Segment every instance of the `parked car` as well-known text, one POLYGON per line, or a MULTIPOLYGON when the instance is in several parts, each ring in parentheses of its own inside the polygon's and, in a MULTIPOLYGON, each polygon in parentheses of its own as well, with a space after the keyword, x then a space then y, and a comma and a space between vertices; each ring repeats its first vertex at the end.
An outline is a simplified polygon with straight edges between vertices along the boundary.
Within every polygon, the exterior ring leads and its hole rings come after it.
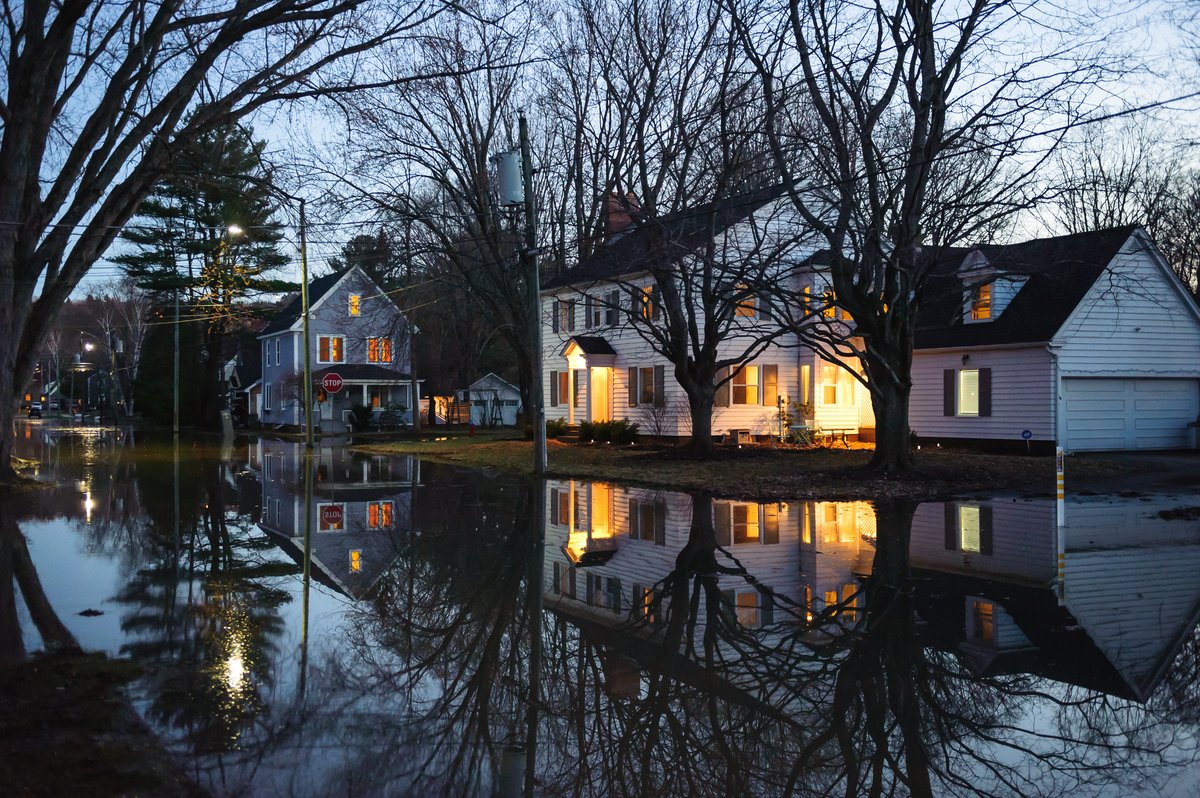
POLYGON ((27 411, 27 416, 30 418, 41 418, 42 416, 43 406, 41 402, 31 402, 27 411))

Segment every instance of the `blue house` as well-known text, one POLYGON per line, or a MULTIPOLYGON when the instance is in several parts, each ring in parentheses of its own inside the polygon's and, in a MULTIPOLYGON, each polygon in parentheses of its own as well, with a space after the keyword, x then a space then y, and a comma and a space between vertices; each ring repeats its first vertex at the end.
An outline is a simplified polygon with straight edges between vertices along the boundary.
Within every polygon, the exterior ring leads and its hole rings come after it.
MULTIPOLYGON (((410 372, 410 338, 416 331, 392 299, 357 265, 313 280, 309 287, 309 347, 313 376, 314 418, 323 432, 343 431, 356 404, 371 408, 374 413, 392 411, 405 423, 411 424, 413 403, 420 400, 419 380, 415 384, 410 372), (342 389, 328 393, 320 387, 328 374, 336 374, 342 378, 342 389)), ((264 427, 297 428, 303 426, 303 325, 301 299, 297 295, 261 332, 262 374, 261 392, 257 400, 259 417, 264 427)))

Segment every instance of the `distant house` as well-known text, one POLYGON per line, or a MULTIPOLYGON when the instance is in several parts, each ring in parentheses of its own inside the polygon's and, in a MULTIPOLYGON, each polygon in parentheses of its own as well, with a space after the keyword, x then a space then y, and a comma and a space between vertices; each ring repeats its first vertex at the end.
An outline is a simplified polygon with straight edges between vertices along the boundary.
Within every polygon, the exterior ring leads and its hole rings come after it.
POLYGON ((468 403, 470 408, 470 423, 478 427, 515 426, 521 409, 520 389, 493 373, 489 373, 474 382, 466 389, 459 391, 458 399, 460 403, 468 403))
POLYGON ((1149 236, 1139 227, 1127 226, 1079 234, 1033 240, 1011 245, 986 245, 951 253, 941 277, 931 287, 921 313, 913 360, 910 426, 921 439, 936 440, 1032 441, 1046 447, 1056 441, 1067 451, 1170 449, 1188 445, 1190 424, 1200 416, 1200 311, 1149 236))
MULTIPOLYGON (((746 258, 758 257, 768 240, 784 241, 764 269, 773 269, 815 298, 832 298, 827 266, 804 237, 796 238, 796 213, 780 187, 771 187, 723 199, 631 226, 630 216, 609 203, 606 241, 593 255, 543 285, 542 300, 544 395, 546 417, 574 424, 624 418, 639 423, 644 434, 681 437, 691 435, 687 396, 674 377, 674 365, 652 347, 636 323, 638 315, 659 324, 659 288, 648 266, 696 259, 710 246, 717 251, 714 268, 722 271, 714 282, 737 283, 746 258), (672 254, 666 259, 659 255, 665 241, 672 254)), ((715 436, 737 429, 761 436, 780 434, 780 400, 790 412, 793 425, 802 423, 791 403, 810 404, 816 428, 873 440, 874 421, 869 394, 850 371, 822 357, 820 351, 791 333, 775 338, 732 375, 722 374, 715 396, 712 429, 715 436)), ((731 331, 720 343, 719 359, 737 359, 751 341, 774 329, 771 300, 766 295, 747 296, 735 310, 731 331)), ((836 307, 830 307, 820 322, 850 327, 836 307)), ((703 331, 704 319, 696 312, 696 326, 703 331)))
MULTIPOLYGON (((375 412, 394 411, 406 423, 411 423, 411 410, 420 396, 419 381, 414 385, 410 372, 407 338, 414 331, 389 294, 383 292, 359 266, 353 266, 311 281, 309 289, 310 315, 310 355, 314 381, 313 397, 320 428, 325 431, 343 431, 354 406, 361 405, 375 412), (330 394, 318 387, 329 373, 342 377, 342 390, 330 394)), ((262 372, 260 418, 264 426, 300 427, 303 423, 303 361, 301 300, 298 296, 274 317, 258 337, 262 347, 262 372)))
POLYGON ((237 354, 227 362, 224 373, 228 396, 229 406, 235 420, 245 421, 248 415, 257 415, 260 411, 261 385, 263 359, 260 355, 256 340, 248 337, 237 342, 237 354))

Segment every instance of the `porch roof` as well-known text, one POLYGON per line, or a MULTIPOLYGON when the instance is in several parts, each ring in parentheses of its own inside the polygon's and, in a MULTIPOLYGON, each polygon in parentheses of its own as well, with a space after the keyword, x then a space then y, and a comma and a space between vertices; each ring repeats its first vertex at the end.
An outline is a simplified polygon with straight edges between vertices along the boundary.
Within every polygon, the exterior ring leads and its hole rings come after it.
POLYGON ((608 355, 613 356, 617 354, 607 339, 600 336, 573 336, 563 348, 562 354, 572 354, 571 349, 573 345, 578 348, 579 352, 584 355, 608 355))
MULTIPOLYGON (((408 383, 411 379, 411 375, 375 364, 337 364, 327 366, 313 373, 318 380, 330 373, 337 373, 346 383, 408 383)), ((424 382, 419 378, 417 382, 424 382)))

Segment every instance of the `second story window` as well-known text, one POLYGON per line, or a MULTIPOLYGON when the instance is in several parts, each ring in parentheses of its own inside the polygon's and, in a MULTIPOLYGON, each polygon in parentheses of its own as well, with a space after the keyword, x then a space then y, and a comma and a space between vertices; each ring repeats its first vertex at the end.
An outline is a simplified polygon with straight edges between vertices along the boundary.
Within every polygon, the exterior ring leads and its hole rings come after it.
POLYGON ((992 288, 991 284, 983 284, 975 287, 971 292, 970 317, 973 320, 990 320, 992 316, 992 288))
POLYGON ((388 528, 393 526, 393 503, 390 501, 368 503, 368 527, 372 529, 383 528, 388 528))
POLYGON ((384 337, 368 338, 368 362, 373 363, 392 363, 392 342, 390 338, 384 337))
POLYGON ((344 362, 344 340, 342 336, 318 336, 318 361, 325 363, 339 363, 344 362))
POLYGON ((553 332, 570 332, 575 330, 575 300, 555 299, 553 307, 553 332))
POLYGON ((745 284, 739 284, 736 289, 738 294, 742 295, 735 306, 735 315, 739 317, 753 318, 757 315, 756 310, 756 297, 748 293, 748 286, 745 284))
POLYGON ((356 294, 350 294, 348 302, 348 316, 356 317, 360 315, 361 303, 361 296, 356 294))
POLYGON ((636 311, 641 318, 647 320, 653 320, 658 318, 659 310, 658 306, 659 298, 657 288, 653 286, 645 286, 638 291, 636 295, 637 303, 636 311))

